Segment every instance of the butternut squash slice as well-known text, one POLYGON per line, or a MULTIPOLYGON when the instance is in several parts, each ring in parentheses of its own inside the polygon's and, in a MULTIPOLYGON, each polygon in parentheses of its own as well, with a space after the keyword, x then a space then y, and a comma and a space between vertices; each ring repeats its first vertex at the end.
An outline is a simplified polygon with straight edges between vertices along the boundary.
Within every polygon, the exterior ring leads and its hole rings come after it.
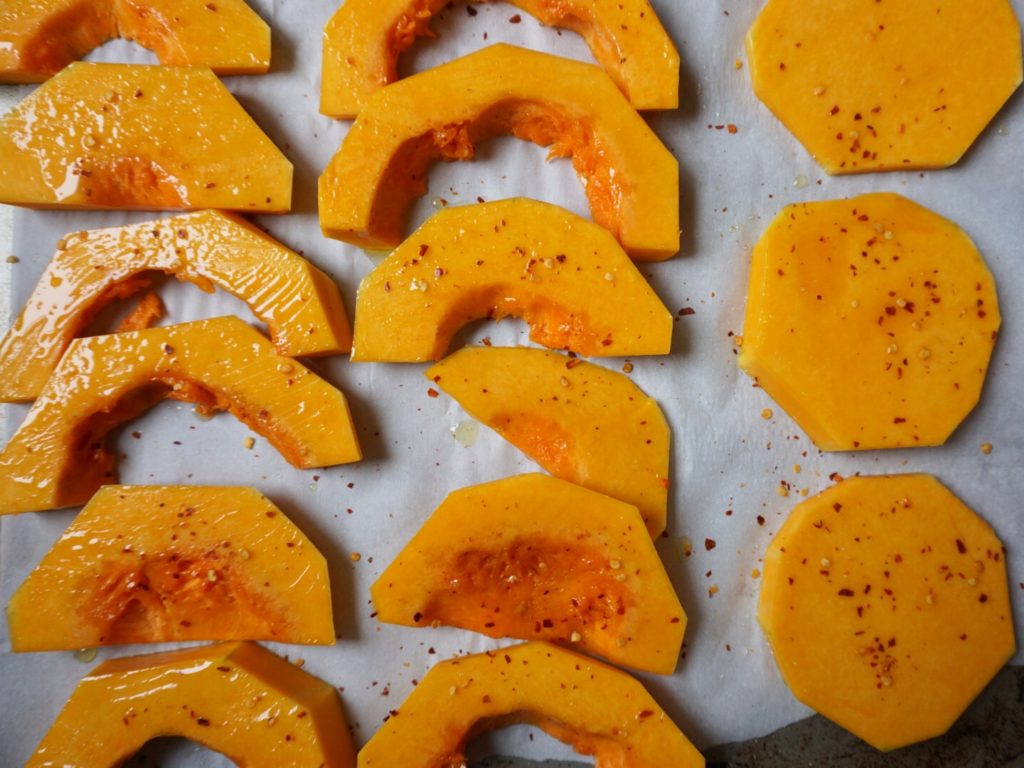
POLYGON ((477 142, 505 133, 550 148, 550 157, 572 157, 573 165, 585 185, 593 219, 612 233, 635 260, 664 260, 679 250, 679 190, 677 162, 604 72, 595 66, 507 45, 495 45, 380 89, 368 101, 319 181, 320 223, 325 235, 368 248, 394 247, 401 242, 408 206, 425 191, 428 169, 433 160, 470 160, 477 142))
POLYGON ((704 768, 704 758, 638 681, 626 673, 589 658, 543 642, 529 642, 485 653, 450 659, 433 666, 398 709, 398 714, 389 718, 358 754, 358 768, 432 768, 439 765, 465 765, 464 751, 468 740, 478 733, 517 723, 531 723, 584 755, 593 755, 596 768, 704 768))
POLYGON ((102 446, 107 432, 166 398, 195 403, 202 412, 227 410, 269 441, 294 467, 311 468, 357 461, 362 457, 344 394, 291 358, 278 355, 266 338, 234 316, 73 341, 21 426, 0 454, 0 515, 83 505, 101 485, 115 482, 116 457, 102 446))
POLYGON ((208 67, 220 74, 258 74, 268 71, 271 56, 270 27, 241 0, 46 0, 6 1, 0 9, 0 82, 13 83, 41 82, 109 39, 123 37, 153 51, 161 63, 167 65, 208 67))
MULTIPOLYGON (((584 37, 594 57, 636 109, 675 109, 678 105, 680 56, 648 0, 570 0, 554 3, 549 0, 512 0, 513 4, 548 26, 570 29, 584 37)), ((354 118, 375 91, 397 79, 397 58, 421 36, 434 37, 429 25, 432 17, 450 3, 445 0, 346 0, 324 28, 321 112, 332 117, 354 118)))
POLYGON ((223 754, 236 763, 253 768, 279 768, 283 766, 322 766, 326 768, 355 768, 357 758, 336 689, 253 642, 221 644, 105 661, 83 678, 25 768, 73 765, 105 768, 120 765, 151 739, 169 735, 182 736, 223 754))
POLYGON ((931 475, 853 477, 796 506, 766 553, 758 615, 785 681, 798 699, 880 750, 891 750, 944 733, 1016 650, 1003 546, 991 528, 931 475))
POLYGON ((290 643, 333 644, 335 640, 327 562, 313 544, 273 503, 253 488, 176 486, 105 486, 99 490, 13 595, 6 609, 12 649, 17 652, 77 649, 110 644, 199 640, 267 640, 290 643))
POLYGON ((612 236, 602 228, 551 204, 521 198, 445 209, 432 216, 363 281, 358 292, 353 361, 416 362, 441 359, 458 329, 475 319, 519 316, 531 324, 531 339, 546 346, 596 356, 667 354, 671 347, 672 316, 612 236))
POLYGON ((259 212, 283 212, 291 209, 292 165, 209 69, 75 62, 41 85, 0 120, 0 202, 38 207, 170 209, 218 208, 259 212))
POLYGON ((823 4, 809 0, 768 0, 748 33, 747 49, 754 92, 830 174, 946 167, 958 161, 1022 81, 1021 29, 1009 0, 978 0, 949 4, 920 0, 881 3, 877 0, 834 0, 823 4))
POLYGON ((667 675, 675 671, 687 618, 635 507, 572 484, 540 474, 528 474, 461 489, 450 494, 370 589, 380 621, 418 627, 442 624, 461 627, 495 637, 544 640, 573 645, 622 665, 667 675))
POLYGON ((492 347, 461 349, 424 373, 471 415, 486 424, 555 476, 638 507, 652 539, 665 530, 668 497, 671 430, 658 404, 623 374, 543 350, 492 347))
POLYGON ((857 450, 942 444, 977 403, 1001 320, 993 277, 970 239, 957 225, 896 194, 869 194, 851 199, 799 204, 785 208, 769 226, 754 249, 739 363, 799 424, 822 450, 857 450))
POLYGON ((238 216, 215 211, 202 211, 139 224, 77 233, 60 240, 55 254, 13 327, 0 342, 0 401, 28 400, 37 396, 71 340, 108 304, 146 286, 145 271, 160 271, 212 292, 216 284, 248 303, 258 319, 266 323, 279 354, 289 356, 317 356, 350 351, 351 331, 338 288, 327 274, 238 216))

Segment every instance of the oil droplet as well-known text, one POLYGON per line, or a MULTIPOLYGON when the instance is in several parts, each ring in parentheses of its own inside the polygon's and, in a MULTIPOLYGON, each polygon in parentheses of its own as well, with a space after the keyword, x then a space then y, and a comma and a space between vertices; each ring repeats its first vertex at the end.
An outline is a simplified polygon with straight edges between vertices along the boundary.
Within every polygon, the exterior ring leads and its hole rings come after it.
POLYGON ((806 175, 801 174, 797 176, 794 180, 793 184, 797 189, 802 189, 808 186, 808 179, 806 175))
POLYGON ((84 663, 91 663, 96 659, 97 653, 97 649, 93 648, 89 648, 87 649, 82 649, 74 652, 74 658, 78 661, 84 663))
POLYGON ((450 430, 453 438, 461 445, 465 448, 469 448, 477 441, 479 433, 479 426, 478 422, 471 420, 463 420, 453 426, 450 430))

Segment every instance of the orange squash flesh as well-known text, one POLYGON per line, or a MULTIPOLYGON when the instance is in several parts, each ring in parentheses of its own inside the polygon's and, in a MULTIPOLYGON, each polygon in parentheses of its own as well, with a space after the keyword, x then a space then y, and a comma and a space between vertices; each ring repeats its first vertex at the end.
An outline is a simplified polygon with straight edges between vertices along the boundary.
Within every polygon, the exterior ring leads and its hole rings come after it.
POLYGON ((458 490, 450 494, 370 589, 379 620, 410 626, 454 625, 495 637, 548 640, 596 653, 616 663, 661 674, 671 674, 676 666, 687 619, 635 507, 574 485, 539 474, 529 474, 458 490))
POLYGON ((993 529, 929 474, 849 478, 795 508, 766 553, 758 615, 784 678, 797 698, 880 750, 891 750, 944 733, 1016 650, 1003 548, 993 529))
POLYGON ((540 349, 494 348, 463 348, 427 370, 424 375, 457 401, 468 413, 499 433, 554 476, 637 506, 653 539, 665 530, 668 501, 670 430, 659 405, 622 374, 540 349))
POLYGON ((311 468, 357 461, 362 457, 344 394, 294 360, 277 354, 266 338, 234 316, 73 341, 23 423, 0 454, 0 514, 47 510, 84 504, 101 485, 115 482, 115 457, 102 446, 106 432, 167 398, 193 402, 206 412, 227 410, 267 439, 294 467, 311 468))
MULTIPOLYGON (((647 0, 511 0, 513 4, 547 25, 576 31, 585 39, 596 59, 636 109, 675 109, 678 105, 680 56, 647 0)), ((433 16, 449 4, 446 0, 346 0, 326 25, 323 37, 323 66, 320 110, 329 117, 354 118, 377 89, 397 80, 397 59, 420 36, 434 36, 428 27, 433 16)))
POLYGON ((452 208, 438 212, 408 238, 361 283, 358 294, 352 359, 358 361, 416 362, 441 359, 458 329, 475 319, 520 316, 530 324, 532 340, 549 347, 571 350, 583 355, 604 356, 667 354, 671 347, 672 316, 609 232, 554 205, 521 198, 452 208))
POLYGON ((236 763, 251 768, 280 768, 284 766, 322 766, 326 768, 355 768, 355 752, 336 689, 254 643, 229 643, 105 661, 81 681, 25 768, 54 768, 67 765, 105 767, 120 765, 151 739, 169 735, 182 736, 221 753, 236 763))
POLYGON ((958 226, 911 201, 895 194, 869 194, 850 199, 792 205, 783 210, 766 230, 754 250, 739 364, 790 414, 822 450, 857 450, 942 444, 978 402, 1001 320, 993 276, 970 239, 958 226))
POLYGON ((13 595, 6 612, 13 651, 74 650, 101 645, 192 640, 268 640, 293 643, 333 644, 335 640, 326 560, 300 530, 272 503, 253 488, 176 486, 105 486, 99 490, 13 595))
POLYGON ((533 642, 506 647, 493 652, 455 658, 436 664, 358 754, 358 768, 429 768, 464 765, 466 741, 478 733, 516 723, 532 723, 584 755, 592 755, 596 768, 649 768, 664 766, 675 768, 704 768, 704 758, 637 680, 618 670, 584 656, 541 642, 533 642))
POLYGON ((0 120, 0 202, 39 207, 86 208, 184 209, 218 208, 259 212, 283 212, 291 209, 292 165, 209 69, 75 62, 43 84, 0 120))
POLYGON ((0 6, 0 82, 11 83, 41 82, 109 39, 123 37, 153 51, 163 65, 208 67, 220 74, 255 74, 267 72, 270 62, 270 27, 241 0, 110 0, 13 0, 0 6))
POLYGON ((957 162, 1022 81, 1021 29, 1009 0, 975 0, 953 3, 913 0, 883 3, 878 0, 830 0, 827 4, 805 0, 768 0, 748 33, 747 48, 754 91, 830 174, 945 167, 957 162))
POLYGON ((401 243, 407 210, 413 199, 425 193, 428 169, 433 160, 467 160, 473 157, 475 143, 505 133, 550 148, 551 157, 570 157, 585 185, 593 219, 610 231, 635 260, 665 260, 679 249, 679 198, 678 163, 607 76, 598 67, 507 45, 496 45, 384 87, 370 98, 319 181, 320 223, 325 235, 369 248, 393 247, 401 243))
POLYGON ((352 336, 340 294, 332 279, 298 255, 241 218, 216 211, 203 211, 139 224, 78 233, 63 240, 17 320, 0 343, 0 401, 28 400, 37 396, 71 340, 109 303, 145 285, 139 278, 151 270, 163 272, 212 292, 215 284, 247 302, 258 318, 267 324, 278 353, 288 356, 316 356, 349 351, 352 336))

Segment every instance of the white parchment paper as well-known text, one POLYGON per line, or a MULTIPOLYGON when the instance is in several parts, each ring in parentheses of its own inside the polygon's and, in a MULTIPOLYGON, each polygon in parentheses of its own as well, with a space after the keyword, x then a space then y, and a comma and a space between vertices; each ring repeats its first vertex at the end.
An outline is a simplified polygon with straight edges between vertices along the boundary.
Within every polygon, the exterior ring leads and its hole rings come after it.
MULTIPOLYGON (((932 472, 990 521, 1006 543, 1018 637, 1024 631, 1024 520, 1018 507, 1024 495, 1024 385, 1024 269, 1020 227, 1024 190, 1024 104, 1018 92, 958 167, 944 171, 829 178, 751 93, 742 40, 761 3, 744 0, 653 0, 683 56, 680 111, 649 115, 649 122, 681 162, 683 252, 667 263, 642 267, 670 310, 695 309, 678 320, 671 357, 634 359, 633 380, 660 402, 674 430, 669 534, 658 547, 690 618, 685 656, 673 677, 640 676, 662 705, 699 747, 763 734, 807 714, 783 685, 754 616, 758 581, 751 576, 773 534, 806 488, 811 495, 830 485, 829 474, 932 472), (1004 324, 981 404, 944 448, 821 455, 793 422, 736 368, 730 332, 741 332, 750 249, 767 223, 784 204, 886 190, 902 193, 961 224, 980 247, 998 281, 1004 324), (782 480, 795 489, 788 499, 776 494, 782 480), (713 127, 730 123, 739 127, 736 134, 713 127)), ((342 688, 345 708, 361 745, 438 659, 502 644, 469 632, 392 627, 372 619, 368 587, 450 490, 536 468, 485 427, 475 441, 455 441, 450 431, 468 418, 450 398, 429 399, 421 365, 353 364, 339 357, 314 366, 348 394, 367 458, 357 466, 296 471, 260 438, 247 450, 248 429, 226 414, 201 422, 186 405, 165 402, 117 436, 122 482, 257 485, 298 523, 330 560, 339 640, 333 648, 275 646, 274 651, 305 659, 305 669, 342 688)), ((349 126, 318 115, 320 36, 337 0, 250 0, 274 28, 273 70, 267 76, 227 78, 228 87, 296 166, 294 213, 258 222, 336 278, 351 310, 357 285, 375 261, 359 249, 322 238, 316 222, 316 180, 349 126)), ((507 138, 480 146, 476 162, 436 166, 409 229, 430 214, 439 197, 452 205, 526 194, 587 214, 585 197, 567 161, 544 164, 545 150, 507 138)), ((13 655, 3 625, 0 642, 0 766, 19 765, 29 756, 77 682, 91 667, 68 653, 13 655)), ((405 73, 420 70, 492 43, 506 41, 590 61, 589 51, 577 36, 548 29, 511 6, 496 3, 471 16, 458 4, 435 23, 440 39, 421 43, 401 61, 405 73)), ((13 251, 21 261, 0 264, 11 276, 11 307, 18 310, 65 232, 154 218, 152 214, 17 211, 13 251)), ((68 510, 0 519, 0 599, 5 602, 74 516, 68 510)), ((246 306, 221 293, 211 296, 170 281, 162 289, 171 323, 229 312, 253 320, 246 306)), ((500 733, 478 748, 535 758, 571 756, 570 751, 535 730, 519 727, 500 733)), ((528 344, 524 324, 510 321, 474 328, 467 339, 489 335, 495 344, 528 344)), ((94 60, 151 61, 149 54, 127 43, 113 42, 93 54, 94 60)), ((24 417, 24 406, 4 406, 5 440, 24 417)), ((97 660, 151 650, 152 646, 101 649, 97 660)), ((196 750, 179 746, 161 764, 184 764, 196 750)), ((208 754, 190 764, 215 764, 220 758, 208 754)), ((1024 0, 1013 0, 1018 16, 1024 18, 1024 0)))

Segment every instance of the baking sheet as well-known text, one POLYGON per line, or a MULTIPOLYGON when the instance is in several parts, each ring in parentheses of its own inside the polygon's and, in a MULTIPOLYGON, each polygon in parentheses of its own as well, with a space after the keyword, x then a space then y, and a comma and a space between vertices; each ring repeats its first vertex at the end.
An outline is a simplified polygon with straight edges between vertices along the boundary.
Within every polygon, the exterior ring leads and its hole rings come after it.
MULTIPOLYGON (((639 675, 676 722, 701 747, 763 734, 809 713, 785 689, 754 618, 758 582, 751 576, 772 536, 805 487, 812 495, 830 485, 830 474, 931 471, 991 522, 1006 543, 1018 637, 1024 635, 1024 520, 1018 510, 1024 494, 1024 399, 1019 397, 1024 344, 1024 269, 1019 224, 1024 192, 1024 106, 1018 92, 958 167, 944 171, 829 178, 751 93, 742 40, 760 4, 719 0, 653 0, 683 56, 680 111, 649 115, 650 123, 681 162, 683 253, 667 263, 641 266, 670 310, 695 309, 678 320, 671 357, 633 359, 632 379, 660 402, 674 431, 669 536, 657 545, 690 618, 685 657, 672 677, 639 675), (783 411, 736 369, 730 332, 741 332, 750 248, 783 204, 884 190, 902 193, 961 224, 981 248, 999 284, 1004 323, 981 404, 943 448, 821 455, 783 411), (789 499, 776 494, 782 480, 795 488, 789 499), (735 134, 713 127, 729 123, 739 126, 735 134)), ((164 403, 117 434, 122 483, 252 484, 264 491, 296 521, 330 559, 338 630, 343 638, 331 649, 270 645, 339 687, 359 744, 364 742, 434 663, 453 654, 479 651, 503 644, 469 632, 391 627, 372 619, 368 587, 450 490, 536 468, 486 427, 474 441, 455 441, 450 430, 469 418, 448 397, 429 399, 421 365, 352 364, 339 357, 314 364, 350 398, 366 458, 357 465, 301 472, 289 466, 260 438, 226 414, 201 422, 186 404, 164 403)), ((316 220, 316 180, 348 128, 317 114, 321 28, 338 4, 333 0, 251 0, 274 29, 274 68, 268 76, 226 78, 227 86, 296 165, 295 210, 289 216, 260 218, 258 223, 336 278, 351 310, 357 285, 376 260, 357 248, 321 238, 316 220)), ((437 166, 409 227, 427 217, 443 197, 451 205, 526 194, 587 214, 586 201, 567 161, 544 164, 545 150, 506 138, 481 146, 476 162, 437 166)), ((41 738, 80 677, 92 667, 68 653, 12 655, 5 625, 0 628, 0 765, 21 765, 41 738)), ((441 39, 423 42, 402 60, 405 72, 420 70, 494 42, 505 41, 591 61, 579 37, 545 28, 509 5, 495 3, 472 17, 458 4, 435 24, 441 39)), ((14 311, 26 298, 61 236, 70 231, 154 218, 153 214, 17 211, 13 251, 21 261, 0 266, 10 272, 14 311)), ((68 510, 0 519, 0 599, 5 601, 74 516, 68 510)), ((162 288, 172 322, 231 312, 252 320, 247 307, 220 292, 212 297, 172 281, 162 288)), ((519 726, 487 738, 476 749, 539 759, 572 756, 572 752, 534 729, 519 726)), ((524 324, 477 325, 463 337, 468 343, 489 335, 494 344, 528 344, 524 324)), ((151 62, 149 53, 115 40, 90 58, 151 62)), ((200 749, 178 745, 160 759, 162 765, 183 764, 200 749)), ((25 406, 4 406, 5 440, 24 416, 25 406)), ((96 660, 153 650, 140 646, 101 649, 96 660)), ((1019 17, 1024 17, 1024 0, 1012 0, 1019 17)), ((195 765, 222 762, 209 753, 195 765)))

